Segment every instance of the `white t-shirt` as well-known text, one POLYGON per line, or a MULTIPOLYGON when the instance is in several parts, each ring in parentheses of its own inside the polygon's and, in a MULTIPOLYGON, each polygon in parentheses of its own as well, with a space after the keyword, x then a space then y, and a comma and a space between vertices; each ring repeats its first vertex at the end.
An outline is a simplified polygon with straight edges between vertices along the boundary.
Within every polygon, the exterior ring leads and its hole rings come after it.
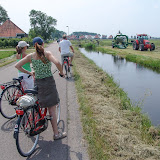
POLYGON ((61 52, 62 56, 64 54, 70 53, 70 46, 72 46, 71 42, 68 40, 63 40, 59 43, 59 47, 61 48, 61 52))

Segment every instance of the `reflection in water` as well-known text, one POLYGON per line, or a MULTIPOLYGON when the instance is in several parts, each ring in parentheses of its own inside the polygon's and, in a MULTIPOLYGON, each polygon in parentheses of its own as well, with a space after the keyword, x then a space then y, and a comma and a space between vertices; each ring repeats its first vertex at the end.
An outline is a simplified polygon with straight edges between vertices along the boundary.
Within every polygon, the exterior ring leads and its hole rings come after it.
POLYGON ((146 69, 145 68, 145 67, 141 65, 136 63, 136 68, 141 71, 142 70, 146 69))
POLYGON ((113 60, 114 62, 117 67, 120 68, 121 66, 126 64, 126 63, 125 59, 119 56, 113 56, 112 54, 113 60))
POLYGON ((160 78, 160 74, 157 73, 150 69, 148 69, 138 64, 131 62, 126 61, 126 59, 115 56, 108 54, 102 54, 100 51, 99 53, 95 52, 90 52, 86 51, 83 47, 79 50, 87 57, 94 61, 96 64, 98 66, 108 73, 108 74, 113 76, 114 77, 114 81, 119 84, 120 87, 123 88, 126 93, 128 93, 128 97, 132 100, 132 103, 136 105, 140 105, 141 108, 142 106, 142 111, 148 114, 154 126, 155 125, 160 125, 160 118, 159 113, 160 107, 160 87, 159 82, 160 78))

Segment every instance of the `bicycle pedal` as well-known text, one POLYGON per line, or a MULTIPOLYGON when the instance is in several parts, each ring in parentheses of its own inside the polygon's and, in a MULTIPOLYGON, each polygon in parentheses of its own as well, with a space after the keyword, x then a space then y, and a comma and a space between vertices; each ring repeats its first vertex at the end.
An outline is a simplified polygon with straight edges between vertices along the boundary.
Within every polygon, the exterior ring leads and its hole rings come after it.
POLYGON ((45 119, 40 120, 36 125, 36 128, 40 126, 44 125, 45 121, 45 119))

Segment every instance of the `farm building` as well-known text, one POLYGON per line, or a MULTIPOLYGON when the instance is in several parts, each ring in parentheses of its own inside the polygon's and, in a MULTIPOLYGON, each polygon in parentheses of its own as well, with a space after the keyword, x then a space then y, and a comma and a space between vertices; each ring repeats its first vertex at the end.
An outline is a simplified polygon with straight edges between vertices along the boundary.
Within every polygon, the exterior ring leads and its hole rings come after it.
POLYGON ((107 35, 102 35, 102 39, 107 39, 107 35))
POLYGON ((0 38, 18 38, 27 37, 28 35, 21 29, 16 25, 9 19, 7 20, 1 25, 0 26, 0 38))
POLYGON ((95 35, 94 39, 100 39, 99 35, 95 35))
POLYGON ((113 36, 111 35, 107 38, 109 39, 113 39, 113 36))
POLYGON ((85 39, 87 38, 83 35, 78 37, 80 38, 78 39, 85 39))

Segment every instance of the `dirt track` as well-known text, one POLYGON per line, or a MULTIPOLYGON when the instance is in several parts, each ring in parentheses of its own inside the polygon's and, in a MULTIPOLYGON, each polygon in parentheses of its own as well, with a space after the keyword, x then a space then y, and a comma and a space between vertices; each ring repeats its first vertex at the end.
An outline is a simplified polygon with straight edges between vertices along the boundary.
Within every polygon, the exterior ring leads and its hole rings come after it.
MULTIPOLYGON (((1 150, 0 151, 1 158, 0 159, 5 160, 21 160, 25 159, 38 160, 76 160, 88 160, 87 148, 83 139, 83 136, 79 113, 75 89, 73 77, 69 80, 64 79, 59 77, 57 71, 54 75, 61 101, 61 121, 59 127, 68 133, 68 137, 62 140, 57 141, 53 141, 53 137, 52 130, 50 123, 48 129, 40 135, 39 144, 38 142, 37 149, 31 157, 25 158, 21 157, 17 151, 15 143, 15 139, 13 138, 13 134, 14 126, 16 119, 10 120, 5 119, 0 114, 0 124, 1 128, 0 133, 0 140, 1 138, 0 146, 1 150)), ((14 67, 15 62, 11 64, 0 68, 0 84, 8 81, 12 80, 13 77, 17 77, 17 71, 14 67)), ((60 54, 58 51, 58 47, 57 43, 53 43, 47 47, 46 50, 50 50, 54 55, 56 57, 60 60, 60 54)), ((52 71, 55 71, 55 66, 52 64, 52 71)))

